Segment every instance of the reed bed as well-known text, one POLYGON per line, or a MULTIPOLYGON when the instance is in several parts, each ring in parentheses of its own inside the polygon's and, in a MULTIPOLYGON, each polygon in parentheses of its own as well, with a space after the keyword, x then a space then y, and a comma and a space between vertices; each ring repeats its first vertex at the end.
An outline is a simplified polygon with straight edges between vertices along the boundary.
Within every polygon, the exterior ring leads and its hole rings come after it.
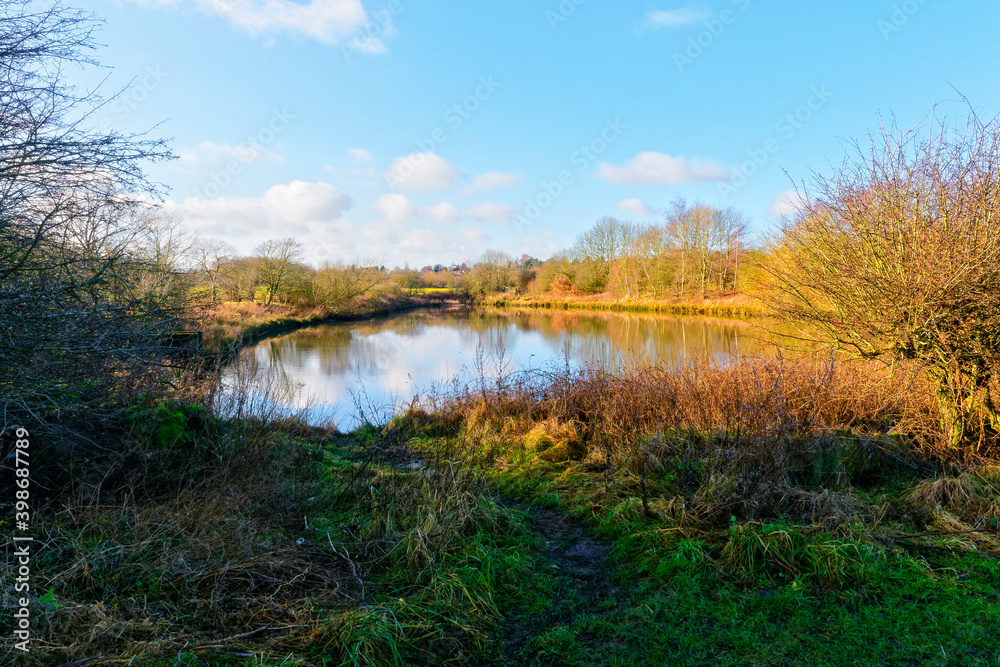
POLYGON ((711 546, 704 556, 727 571, 753 570, 768 558, 773 571, 817 577, 826 585, 847 585, 900 544, 937 549, 940 538, 964 536, 969 547, 998 556, 996 467, 984 460, 961 460, 920 435, 936 429, 936 406, 918 368, 891 368, 834 359, 776 358, 713 363, 707 360, 675 368, 638 368, 617 373, 566 368, 511 374, 429 398, 394 424, 421 439, 434 451, 466 461, 495 478, 507 494, 558 498, 561 506, 593 523, 605 535, 638 544, 637 560, 694 536, 711 546), (833 565, 845 559, 856 565, 844 569, 833 565), (912 541, 905 533, 926 533, 912 541))

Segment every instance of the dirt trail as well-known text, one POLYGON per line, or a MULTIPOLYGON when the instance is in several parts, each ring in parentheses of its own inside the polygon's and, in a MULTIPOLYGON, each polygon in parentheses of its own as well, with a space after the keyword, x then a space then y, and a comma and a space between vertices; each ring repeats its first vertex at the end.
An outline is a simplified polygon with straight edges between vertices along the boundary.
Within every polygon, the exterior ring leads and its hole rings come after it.
POLYGON ((618 593, 617 587, 611 582, 610 543, 590 537, 581 522, 550 508, 534 507, 529 511, 534 529, 544 541, 545 551, 539 555, 539 566, 553 569, 557 582, 550 608, 542 615, 521 611, 510 617, 505 624, 506 636, 504 665, 526 664, 532 656, 523 654, 532 639, 553 628, 570 624, 573 618, 582 612, 595 614, 607 609, 609 602, 613 605, 618 593))

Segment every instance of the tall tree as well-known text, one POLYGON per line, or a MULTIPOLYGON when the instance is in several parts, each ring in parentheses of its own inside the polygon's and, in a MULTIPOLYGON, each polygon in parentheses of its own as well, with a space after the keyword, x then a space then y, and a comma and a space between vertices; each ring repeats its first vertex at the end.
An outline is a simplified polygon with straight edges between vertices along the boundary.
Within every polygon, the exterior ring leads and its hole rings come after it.
POLYGON ((255 255, 258 259, 259 278, 266 291, 266 305, 271 305, 274 299, 286 285, 292 266, 303 254, 302 246, 294 238, 288 237, 282 239, 266 241, 256 247, 255 255))
POLYGON ((89 126, 91 113, 103 101, 94 93, 80 94, 62 78, 66 66, 93 66, 95 20, 87 14, 66 9, 57 3, 46 8, 25 0, 14 0, 0 4, 0 416, 3 428, 17 420, 53 426, 71 416, 70 402, 81 407, 92 421, 115 400, 127 400, 128 391, 156 376, 142 371, 151 356, 158 354, 159 334, 174 316, 133 279, 149 262, 135 250, 143 231, 144 211, 159 193, 142 172, 145 161, 170 157, 162 142, 116 132, 97 132, 89 126))
POLYGON ((208 238, 196 238, 192 244, 191 255, 194 267, 208 282, 210 287, 210 303, 215 304, 218 300, 218 294, 220 286, 220 281, 227 264, 235 253, 235 249, 229 244, 218 239, 208 238))

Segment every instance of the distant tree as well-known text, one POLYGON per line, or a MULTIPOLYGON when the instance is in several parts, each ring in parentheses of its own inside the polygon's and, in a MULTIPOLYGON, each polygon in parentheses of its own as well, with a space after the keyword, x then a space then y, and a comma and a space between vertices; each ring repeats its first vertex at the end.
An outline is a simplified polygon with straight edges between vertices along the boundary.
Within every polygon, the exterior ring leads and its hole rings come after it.
POLYGON ((255 257, 235 257, 222 262, 219 273, 219 286, 226 299, 230 301, 241 302, 245 300, 254 300, 258 283, 260 261, 255 257))
POLYGON ((746 249, 749 226, 749 219, 745 214, 734 207, 730 207, 719 212, 718 216, 720 249, 718 274, 720 292, 729 289, 738 290, 738 284, 741 253, 746 249))
POLYGON ((531 269, 540 267, 544 263, 539 259, 523 253, 518 263, 521 269, 531 269))
POLYGON ((370 294, 372 290, 386 281, 387 277, 384 272, 360 260, 351 264, 341 263, 333 264, 327 263, 313 276, 313 295, 317 303, 333 309, 337 309, 345 307, 355 300, 370 294))
POLYGON ((391 277, 391 281, 402 289, 412 293, 427 286, 419 271, 412 269, 405 265, 402 269, 398 268, 394 269, 391 277))
POLYGON ((572 260, 564 254, 559 254, 544 262, 538 270, 537 279, 538 288, 542 291, 549 290, 564 292, 575 289, 576 272, 572 260))
POLYGON ((303 252, 302 247, 294 238, 289 237, 281 239, 266 241, 256 247, 254 253, 258 261, 258 276, 261 284, 266 290, 265 305, 271 305, 275 297, 279 295, 285 286, 291 272, 293 264, 301 257, 303 252))
POLYGON ((482 255, 473 269, 466 277, 466 284, 469 291, 475 294, 485 294, 503 291, 508 287, 516 286, 516 277, 515 262, 511 256, 499 250, 489 249, 482 255))
POLYGON ((208 238, 196 238, 192 244, 191 255, 194 268, 208 283, 210 287, 210 302, 214 305, 218 300, 218 294, 222 276, 227 264, 234 256, 235 250, 231 245, 218 239, 208 238))
POLYGON ((574 253, 582 263, 578 278, 578 287, 585 292, 599 292, 605 289, 611 273, 612 264, 619 259, 632 242, 636 234, 635 226, 612 217, 601 217, 594 226, 582 234, 577 240, 574 253))
POLYGON ((964 127, 952 128, 932 118, 931 128, 902 131, 895 127, 884 129, 863 148, 856 143, 853 154, 831 177, 816 176, 807 188, 804 208, 784 223, 766 268, 773 284, 768 299, 773 309, 800 324, 801 337, 822 341, 867 359, 913 359, 922 363, 936 389, 942 430, 950 446, 1000 447, 1000 397, 997 385, 1000 374, 1000 123, 997 116, 985 124, 973 115, 964 127))
POLYGON ((688 277, 693 265, 697 247, 699 234, 694 220, 689 214, 689 210, 685 199, 679 198, 673 202, 667 213, 665 232, 669 244, 677 249, 678 260, 678 268, 675 275, 675 283, 677 287, 676 297, 680 298, 684 297, 688 277))
POLYGON ((146 295, 147 300, 154 300, 160 307, 179 312, 191 306, 190 279, 186 264, 193 246, 193 239, 178 216, 166 213, 160 209, 139 209, 131 222, 136 231, 131 248, 135 266, 131 280, 137 292, 146 295))

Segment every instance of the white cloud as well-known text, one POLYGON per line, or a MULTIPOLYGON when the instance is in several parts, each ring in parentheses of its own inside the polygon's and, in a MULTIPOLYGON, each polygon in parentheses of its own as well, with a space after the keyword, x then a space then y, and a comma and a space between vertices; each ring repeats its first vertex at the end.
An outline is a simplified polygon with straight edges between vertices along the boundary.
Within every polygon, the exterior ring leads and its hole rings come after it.
POLYGON ((190 198, 180 203, 169 201, 164 205, 167 210, 177 212, 191 229, 226 240, 239 247, 252 246, 263 239, 308 233, 316 225, 323 227, 341 220, 343 213, 353 207, 353 199, 331 184, 294 181, 288 184, 276 185, 267 190, 262 197, 219 197, 212 199, 190 198))
POLYGON ((477 175, 473 181, 473 183, 468 186, 467 191, 471 192, 480 191, 489 191, 501 187, 509 187, 521 183, 523 180, 519 174, 514 174, 491 171, 483 174, 477 175))
MULTIPOLYGON (((307 3, 294 2, 289 0, 191 0, 205 11, 220 16, 235 26, 243 29, 254 35, 269 35, 282 32, 296 34, 325 43, 338 43, 344 41, 367 22, 368 16, 360 0, 312 0, 307 3)), ((360 40, 354 36, 350 43, 359 50, 374 53, 384 52, 384 45, 376 38, 360 40)), ((140 4, 177 5, 182 4, 182 0, 149 1, 145 0, 135 0, 140 4)), ((391 25, 381 29, 381 34, 388 34, 391 25)))
POLYGON ((398 223, 419 218, 430 219, 440 223, 449 223, 454 222, 461 218, 459 210, 452 204, 448 202, 441 202, 425 208, 418 208, 407 195, 398 193, 388 193, 380 196, 373 206, 378 211, 382 214, 383 221, 391 223, 398 223))
POLYGON ((417 213, 417 209, 411 200, 405 194, 389 193, 380 196, 373 206, 378 211, 382 214, 384 220, 391 222, 401 222, 416 217, 417 213))
POLYGON ((351 157, 354 164, 364 164, 372 161, 373 157, 371 153, 363 149, 357 148, 352 148, 347 151, 351 157))
POLYGON ((177 153, 180 163, 192 164, 214 163, 224 159, 242 162, 267 161, 282 162, 284 158, 273 151, 249 144, 239 144, 233 145, 208 141, 204 141, 194 147, 178 148, 177 153))
POLYGON ((662 184, 672 186, 687 183, 724 180, 728 178, 727 170, 711 161, 695 160, 689 161, 682 157, 676 157, 657 152, 641 152, 624 168, 605 163, 600 163, 597 178, 616 184, 662 184))
MULTIPOLYGON (((324 262, 354 261, 361 257, 389 266, 458 263, 479 255, 496 242, 487 231, 467 223, 444 227, 431 221, 423 225, 417 222, 401 223, 375 217, 354 221, 343 216, 353 205, 351 198, 330 184, 296 182, 273 186, 257 197, 219 197, 212 199, 191 198, 180 202, 169 200, 163 204, 167 212, 179 214, 189 229, 232 243, 240 254, 249 254, 263 240, 292 236, 303 245, 305 261, 319 267, 324 262)), ((418 207, 405 195, 387 194, 376 203, 393 218, 410 216, 454 222, 460 213, 449 202, 440 202, 424 208, 418 207)))
POLYGON ((441 223, 451 223, 461 219, 461 214, 457 208, 452 204, 448 202, 441 202, 421 210, 421 214, 426 217, 441 223))
POLYGON ((709 18, 710 14, 708 12, 696 10, 692 8, 683 8, 675 10, 657 10, 647 13, 645 23, 646 27, 655 30, 665 28, 670 28, 677 27, 693 23, 709 18))
POLYGON ((783 193, 776 198, 768 212, 769 215, 780 217, 794 215, 805 207, 806 200, 801 193, 793 189, 783 193))
POLYGON ((419 266, 424 264, 461 262, 465 258, 477 256, 483 252, 490 243, 490 237, 482 231, 472 227, 464 226, 454 230, 445 231, 440 229, 412 229, 399 238, 395 249, 397 253, 408 260, 411 266, 419 266))
POLYGON ((265 206, 277 215, 289 220, 312 221, 337 219, 354 204, 351 198, 332 185, 322 182, 312 183, 295 180, 288 184, 276 185, 267 190, 263 198, 265 206))
POLYGON ((485 203, 472 207, 466 211, 466 215, 480 221, 503 221, 510 220, 514 217, 514 212, 511 208, 495 203, 485 203))
POLYGON ((433 152, 406 155, 395 159, 385 174, 385 178, 390 187, 396 188, 402 191, 420 191, 446 188, 451 187, 462 173, 442 158, 433 152))
POLYGON ((657 214, 656 210, 643 203, 637 198, 632 198, 617 203, 617 209, 622 212, 642 217, 651 217, 657 214))

